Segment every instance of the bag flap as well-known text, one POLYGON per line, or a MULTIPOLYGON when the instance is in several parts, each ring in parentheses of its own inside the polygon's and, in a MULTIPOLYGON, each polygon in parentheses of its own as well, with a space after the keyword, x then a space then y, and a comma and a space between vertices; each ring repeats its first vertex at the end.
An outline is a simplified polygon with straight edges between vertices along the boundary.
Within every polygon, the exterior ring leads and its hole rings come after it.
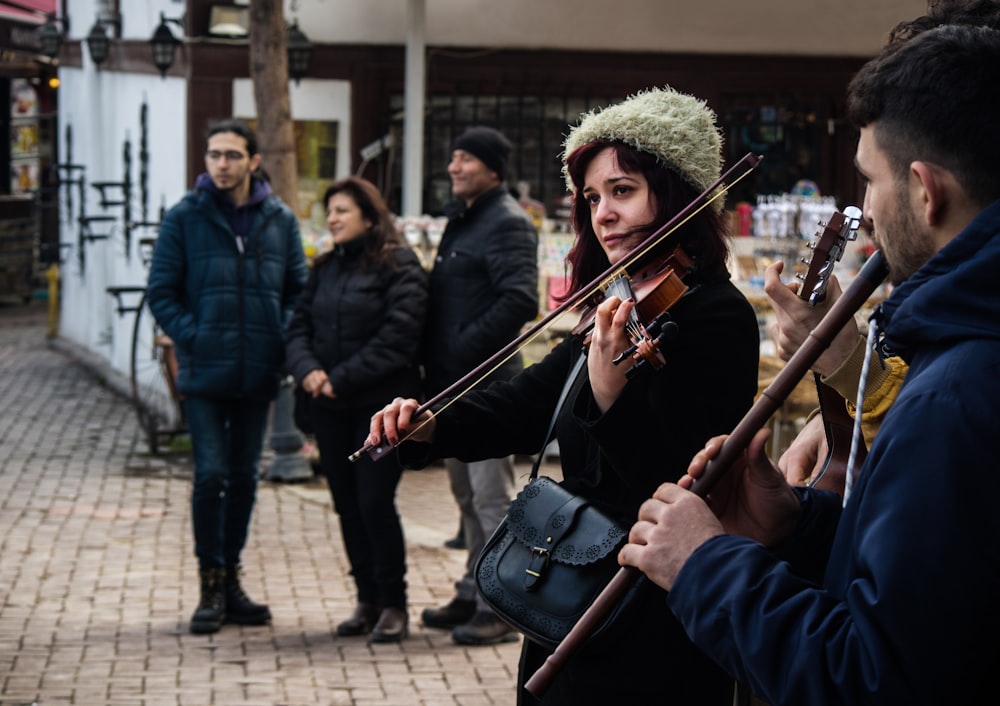
POLYGON ((530 549, 537 547, 547 550, 552 560, 567 564, 589 564, 608 555, 621 545, 626 535, 625 530, 594 507, 586 500, 570 493, 550 478, 540 476, 526 485, 511 504, 507 519, 508 529, 519 542, 530 549))

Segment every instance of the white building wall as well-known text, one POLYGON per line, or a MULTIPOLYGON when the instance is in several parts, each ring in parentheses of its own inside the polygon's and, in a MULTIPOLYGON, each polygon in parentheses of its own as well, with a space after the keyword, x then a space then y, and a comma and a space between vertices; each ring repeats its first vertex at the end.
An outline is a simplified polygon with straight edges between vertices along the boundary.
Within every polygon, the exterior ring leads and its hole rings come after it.
MULTIPOLYGON (((61 186, 61 237, 63 253, 60 335, 106 360, 116 370, 128 375, 133 314, 118 315, 117 300, 106 291, 109 286, 144 286, 147 277, 137 240, 153 234, 150 230, 133 229, 129 256, 125 251, 124 209, 119 205, 101 209, 99 191, 91 185, 95 182, 121 182, 125 177, 124 143, 131 143, 131 216, 134 221, 143 221, 140 182, 141 105, 147 104, 148 200, 147 220, 158 221, 161 205, 168 208, 178 201, 188 188, 184 183, 186 146, 186 82, 182 79, 94 71, 86 56, 84 68, 61 70, 59 139, 64 141, 67 125, 72 129, 72 162, 86 167, 85 215, 113 215, 116 221, 93 224, 94 233, 108 233, 108 239, 83 244, 84 257, 82 270, 79 255, 79 219, 81 204, 77 185, 61 186), (73 210, 69 213, 66 196, 69 189, 73 210)), ((107 196, 114 201, 122 193, 119 188, 107 188, 107 196)), ((123 303, 132 305, 138 300, 133 295, 123 303)))

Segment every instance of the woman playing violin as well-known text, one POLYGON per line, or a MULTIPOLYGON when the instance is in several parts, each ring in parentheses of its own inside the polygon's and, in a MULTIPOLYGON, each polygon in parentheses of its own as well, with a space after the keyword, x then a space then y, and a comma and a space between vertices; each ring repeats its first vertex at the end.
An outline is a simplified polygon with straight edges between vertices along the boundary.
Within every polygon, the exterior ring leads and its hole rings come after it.
MULTIPOLYGON (((728 248, 720 198, 690 217, 669 239, 671 249, 679 245, 693 264, 682 273, 687 290, 669 309, 677 334, 659 347, 662 364, 625 376, 635 359, 613 362, 636 342, 627 335, 636 297, 607 294, 597 305, 585 348, 579 338, 569 337, 513 379, 469 392, 436 415, 428 411, 413 419, 418 401, 398 398, 372 417, 369 444, 396 443, 404 466, 419 467, 444 456, 474 460, 513 453, 534 454, 542 447, 554 412, 564 486, 629 525, 641 504, 661 482, 681 478, 691 457, 711 436, 730 430, 751 406, 757 388, 758 330, 754 311, 731 282, 725 264, 728 248), (565 384, 570 389, 560 410, 555 409, 565 384)), ((564 173, 573 198, 574 245, 567 259, 571 274, 570 297, 616 263, 714 183, 721 171, 721 143, 713 112, 700 100, 668 88, 646 91, 614 106, 584 115, 565 140, 564 173)), ((663 591, 643 580, 629 594, 627 607, 613 625, 578 651, 555 680, 542 704, 650 703, 707 705, 732 703, 733 682, 690 643, 668 609, 663 591)), ((538 703, 522 686, 549 654, 546 649, 525 639, 518 679, 519 704, 538 703)))

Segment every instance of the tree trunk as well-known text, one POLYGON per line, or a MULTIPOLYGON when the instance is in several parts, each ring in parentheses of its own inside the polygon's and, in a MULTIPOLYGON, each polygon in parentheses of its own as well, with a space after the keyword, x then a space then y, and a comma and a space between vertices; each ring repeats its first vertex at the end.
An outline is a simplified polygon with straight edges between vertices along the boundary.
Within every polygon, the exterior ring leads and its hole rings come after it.
POLYGON ((263 168, 270 180, 272 189, 293 211, 298 212, 297 157, 295 150, 294 127, 291 119, 286 44, 286 31, 283 13, 283 0, 251 0, 249 8, 249 69, 253 84, 257 116, 257 135, 263 168))

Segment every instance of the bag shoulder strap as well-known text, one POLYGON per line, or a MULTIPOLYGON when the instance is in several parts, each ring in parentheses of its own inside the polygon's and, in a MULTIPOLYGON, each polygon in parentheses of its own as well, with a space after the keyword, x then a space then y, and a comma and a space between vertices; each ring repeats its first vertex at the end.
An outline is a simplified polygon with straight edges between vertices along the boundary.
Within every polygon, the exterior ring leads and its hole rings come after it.
POLYGON ((575 362, 570 372, 567 377, 552 415, 549 426, 543 441, 542 447, 535 460, 530 475, 530 479, 533 480, 537 477, 540 465, 547 447, 552 438, 557 419, 567 397, 571 387, 578 376, 587 358, 586 353, 581 353, 575 362))

